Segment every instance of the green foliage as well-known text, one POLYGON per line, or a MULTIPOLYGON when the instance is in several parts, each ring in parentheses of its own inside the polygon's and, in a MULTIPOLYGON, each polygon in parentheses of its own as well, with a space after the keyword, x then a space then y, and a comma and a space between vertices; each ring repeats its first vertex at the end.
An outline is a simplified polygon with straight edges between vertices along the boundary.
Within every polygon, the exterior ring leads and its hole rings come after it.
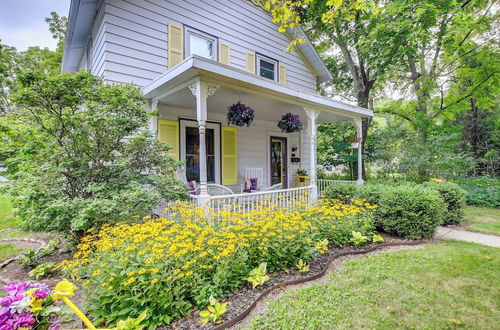
POLYGON ((372 241, 374 243, 382 243, 384 242, 384 238, 380 235, 379 234, 375 234, 374 236, 373 234, 372 241))
POLYGON ((48 263, 44 263, 37 266, 28 273, 29 276, 38 280, 38 279, 51 276, 54 272, 54 267, 56 267, 56 263, 54 262, 50 262, 48 263))
POLYGON ((368 241, 368 237, 363 235, 362 233, 354 231, 352 231, 352 236, 351 241, 356 247, 360 246, 364 244, 368 241))
POLYGON ((480 177, 476 178, 454 178, 452 181, 458 184, 466 191, 467 197, 466 203, 469 205, 481 206, 497 208, 500 208, 500 184, 498 179, 486 177, 480 177))
POLYGON ((37 251, 31 250, 26 251, 20 254, 17 261, 25 268, 32 268, 40 264, 42 258, 46 256, 51 254, 57 247, 57 243, 55 241, 51 241, 42 248, 37 251))
POLYGON ((114 330, 142 330, 144 327, 142 323, 146 319, 148 310, 144 310, 137 318, 130 318, 130 317, 125 320, 118 321, 116 327, 112 329, 114 330))
POLYGON ((439 192, 445 203, 447 207, 447 209, 443 215, 443 224, 446 225, 456 224, 460 223, 463 217, 463 208, 465 205, 466 196, 466 192, 458 185, 454 183, 446 182, 429 182, 424 185, 439 192))
POLYGON ((348 183, 333 183, 327 187, 324 193, 325 197, 331 199, 337 199, 345 203, 350 201, 354 197, 357 188, 356 185, 348 183))
POLYGON ((247 279, 247 281, 251 283, 253 288, 255 288, 262 285, 271 278, 267 275, 267 263, 263 262, 265 263, 262 263, 257 267, 251 270, 247 279))
POLYGON ((446 205, 438 192, 423 186, 417 186, 404 185, 387 188, 380 197, 380 204, 377 210, 378 218, 384 231, 408 239, 413 239, 430 238, 434 236, 437 226, 443 223, 443 215, 446 209, 446 205))
POLYGON ((295 266, 296 266, 299 272, 299 273, 304 274, 309 272, 309 265, 301 259, 299 259, 299 260, 295 266))
POLYGON ((99 78, 85 72, 74 74, 46 75, 36 71, 19 76, 20 87, 14 100, 20 110, 2 119, 0 134, 7 142, 1 148, 5 154, 11 155, 6 162, 8 169, 7 176, 17 183, 7 190, 14 196, 13 202, 25 227, 31 230, 70 232, 80 235, 86 230, 103 224, 129 220, 148 214, 160 201, 181 199, 186 196, 184 185, 175 179, 175 171, 179 164, 166 154, 168 147, 143 130, 149 118, 143 97, 135 86, 107 85, 99 78))
POLYGON ((211 320, 215 323, 220 323, 219 317, 220 318, 226 311, 226 309, 227 303, 220 303, 211 295, 209 299, 209 305, 207 306, 207 310, 204 310, 200 312, 201 319, 202 323, 207 323, 211 320))

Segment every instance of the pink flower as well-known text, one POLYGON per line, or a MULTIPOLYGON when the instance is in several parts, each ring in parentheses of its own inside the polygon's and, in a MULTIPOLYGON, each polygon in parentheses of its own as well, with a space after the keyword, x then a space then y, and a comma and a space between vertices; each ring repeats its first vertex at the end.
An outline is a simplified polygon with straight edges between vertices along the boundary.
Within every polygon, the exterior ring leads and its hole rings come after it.
POLYGON ((12 329, 12 327, 11 326, 7 326, 7 322, 10 318, 12 315, 12 314, 9 308, 5 308, 5 307, 0 309, 0 330, 5 330, 12 329))
POLYGON ((23 327, 27 327, 28 328, 34 325, 35 321, 35 318, 28 312, 22 312, 24 313, 17 314, 13 314, 10 322, 11 324, 15 329, 23 327))
POLYGON ((45 299, 47 297, 48 293, 48 291, 46 290, 37 290, 33 293, 33 297, 35 297, 37 299, 45 299))

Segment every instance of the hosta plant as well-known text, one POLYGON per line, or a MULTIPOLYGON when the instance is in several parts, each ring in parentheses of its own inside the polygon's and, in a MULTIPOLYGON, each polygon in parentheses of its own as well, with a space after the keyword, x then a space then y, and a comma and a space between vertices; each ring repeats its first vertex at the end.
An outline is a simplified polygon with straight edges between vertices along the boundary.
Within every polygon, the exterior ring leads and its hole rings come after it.
POLYGON ((373 243, 382 243, 384 242, 384 238, 380 235, 378 234, 374 234, 376 235, 373 235, 372 239, 373 243))
POLYGON ((324 254, 328 249, 328 243, 329 243, 327 239, 325 239, 317 242, 315 247, 317 251, 321 254, 324 254))
POLYGON ((304 274, 308 272, 309 272, 309 265, 301 259, 299 259, 298 264, 297 262, 296 266, 298 269, 299 273, 304 274))
POLYGON ((262 285, 271 278, 266 274, 267 272, 267 263, 261 263, 258 267, 253 269, 250 273, 248 278, 247 279, 252 285, 253 288, 255 288, 262 285))
POLYGON ((368 237, 363 235, 361 232, 353 231, 352 232, 352 236, 351 241, 356 247, 359 246, 360 246, 366 243, 368 239, 368 237))
POLYGON ((207 306, 207 309, 200 312, 200 315, 202 323, 207 323, 211 320, 215 323, 220 323, 219 317, 220 318, 226 311, 226 309, 227 303, 221 303, 219 302, 211 295, 209 299, 209 306, 207 306))

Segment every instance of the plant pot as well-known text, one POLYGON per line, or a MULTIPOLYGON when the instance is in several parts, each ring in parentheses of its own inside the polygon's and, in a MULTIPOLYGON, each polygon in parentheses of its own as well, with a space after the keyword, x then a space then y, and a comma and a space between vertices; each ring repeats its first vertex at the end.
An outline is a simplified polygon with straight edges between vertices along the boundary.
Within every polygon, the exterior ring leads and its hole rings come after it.
POLYGON ((299 177, 299 182, 305 182, 305 177, 299 177))

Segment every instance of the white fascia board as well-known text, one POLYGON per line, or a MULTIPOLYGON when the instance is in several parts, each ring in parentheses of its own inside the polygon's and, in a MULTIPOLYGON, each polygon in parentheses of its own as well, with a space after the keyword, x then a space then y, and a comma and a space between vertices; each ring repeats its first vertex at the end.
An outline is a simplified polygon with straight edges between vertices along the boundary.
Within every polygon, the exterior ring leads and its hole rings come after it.
POLYGON ((284 101, 288 98, 292 98, 297 102, 303 104, 304 107, 316 108, 318 110, 347 112, 351 117, 373 117, 373 112, 367 109, 313 94, 289 88, 271 80, 251 74, 239 69, 218 63, 218 62, 197 56, 191 56, 176 66, 171 70, 162 75, 150 84, 142 89, 144 96, 149 99, 156 97, 160 94, 159 88, 181 75, 186 75, 188 79, 193 76, 187 73, 191 68, 197 71, 197 75, 207 72, 247 83, 279 94, 284 101))

